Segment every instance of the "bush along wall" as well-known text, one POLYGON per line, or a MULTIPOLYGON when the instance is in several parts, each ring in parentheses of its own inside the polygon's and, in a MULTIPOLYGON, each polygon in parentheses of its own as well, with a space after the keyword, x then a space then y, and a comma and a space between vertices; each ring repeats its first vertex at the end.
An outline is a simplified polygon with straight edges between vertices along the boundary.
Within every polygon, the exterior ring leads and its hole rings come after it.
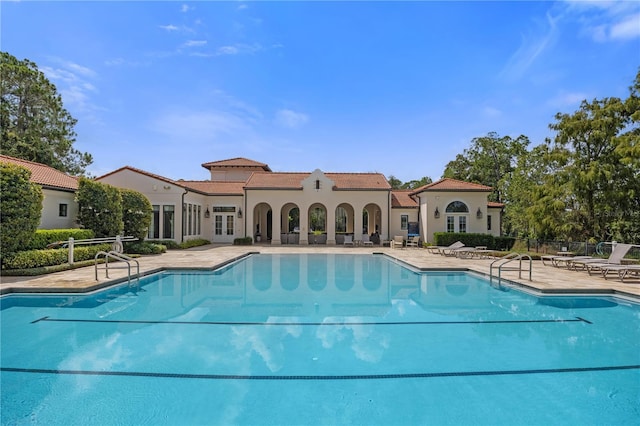
MULTIPOLYGON (((68 262, 69 251, 66 247, 61 249, 44 249, 23 251, 9 254, 2 257, 2 270, 22 269, 37 268, 47 266, 52 266, 64 264, 68 262)), ((74 247, 74 261, 77 262, 94 259, 95 255, 100 251, 107 251, 111 250, 111 244, 98 244, 100 245, 80 246, 74 247)))
POLYGON ((470 247, 485 246, 489 249, 494 250, 503 250, 507 251, 512 249, 515 242, 515 238, 509 237, 495 237, 489 234, 465 233, 453 233, 442 232, 438 233, 434 233, 434 237, 435 245, 442 246, 448 246, 460 240, 466 246, 470 247))
POLYGON ((94 231, 87 229, 79 229, 76 228, 72 229, 61 229, 41 230, 37 230, 35 234, 28 244, 26 250, 43 249, 47 248, 47 246, 58 242, 68 242, 70 237, 74 238, 75 240, 90 239, 94 238, 94 231))

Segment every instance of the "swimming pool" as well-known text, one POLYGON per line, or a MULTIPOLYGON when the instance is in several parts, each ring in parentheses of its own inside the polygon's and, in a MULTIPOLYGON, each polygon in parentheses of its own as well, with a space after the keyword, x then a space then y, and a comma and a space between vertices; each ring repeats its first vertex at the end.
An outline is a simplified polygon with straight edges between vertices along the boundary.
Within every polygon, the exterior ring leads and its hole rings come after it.
POLYGON ((537 297, 509 287, 494 288, 481 276, 459 272, 418 272, 382 255, 253 255, 215 271, 169 271, 142 278, 139 285, 123 285, 90 295, 8 296, 1 299, 1 424, 252 424, 370 424, 637 424, 640 413, 640 306, 620 299, 587 297, 537 297))

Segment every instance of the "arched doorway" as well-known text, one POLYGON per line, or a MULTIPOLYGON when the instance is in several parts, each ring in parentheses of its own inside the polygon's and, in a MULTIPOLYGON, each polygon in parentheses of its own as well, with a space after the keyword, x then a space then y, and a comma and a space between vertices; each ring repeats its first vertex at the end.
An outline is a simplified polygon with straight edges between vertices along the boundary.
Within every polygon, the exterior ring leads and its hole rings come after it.
POLYGON ((467 231, 469 212, 468 206, 463 201, 453 201, 447 205, 445 210, 446 214, 446 232, 466 233, 467 231))
POLYGON ((252 226, 254 241, 257 242, 263 242, 270 241, 271 237, 270 233, 272 228, 272 210, 270 204, 262 202, 256 205, 253 212, 253 228, 252 226))
POLYGON ((280 224, 281 234, 280 239, 282 244, 299 244, 300 234, 300 209, 295 203, 286 203, 281 210, 281 219, 280 224))
POLYGON ((315 203, 309 207, 308 214, 309 229, 308 238, 309 244, 326 244, 327 238, 327 211, 325 206, 320 203, 315 203))

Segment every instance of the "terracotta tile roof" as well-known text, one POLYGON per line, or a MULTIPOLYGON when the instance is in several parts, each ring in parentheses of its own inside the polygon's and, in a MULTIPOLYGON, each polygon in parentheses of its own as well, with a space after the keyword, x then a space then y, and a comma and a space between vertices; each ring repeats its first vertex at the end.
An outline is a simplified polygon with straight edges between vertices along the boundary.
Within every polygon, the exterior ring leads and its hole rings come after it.
POLYGON ((475 183, 467 182, 449 178, 444 178, 435 182, 423 186, 413 191, 412 194, 417 194, 426 191, 436 191, 459 192, 491 192, 492 188, 488 186, 475 183))
POLYGON ((392 190, 391 195, 391 204, 392 208, 417 208, 418 204, 416 200, 412 197, 412 190, 392 190))
MULTIPOLYGON (((335 183, 334 190, 389 190, 390 187, 384 175, 377 173, 325 173, 326 177, 335 183)), ((273 173, 262 173, 254 172, 245 185, 247 189, 302 189, 302 181, 311 175, 311 173, 281 172, 273 173)))
POLYGON ((202 167, 209 169, 243 168, 251 170, 255 170, 272 171, 267 164, 245 158, 239 157, 230 159, 211 162, 203 163, 202 167))
POLYGON ((173 180, 166 177, 145 171, 144 170, 129 166, 124 166, 120 168, 94 179, 98 181, 106 177, 117 173, 121 171, 128 170, 153 178, 178 186, 183 186, 178 182, 173 180))
POLYGON ((505 204, 503 203, 489 201, 487 204, 487 207, 492 208, 501 208, 505 207, 505 204))
POLYGON ((244 196, 244 189, 245 181, 238 182, 226 181, 192 181, 180 180, 177 182, 187 188, 209 195, 235 195, 244 196))
POLYGON ((45 188, 52 189, 59 189, 69 191, 74 191, 78 189, 78 178, 66 174, 49 166, 39 163, 29 161, 4 155, 0 155, 0 162, 16 164, 24 167, 31 171, 31 181, 40 185, 45 188))

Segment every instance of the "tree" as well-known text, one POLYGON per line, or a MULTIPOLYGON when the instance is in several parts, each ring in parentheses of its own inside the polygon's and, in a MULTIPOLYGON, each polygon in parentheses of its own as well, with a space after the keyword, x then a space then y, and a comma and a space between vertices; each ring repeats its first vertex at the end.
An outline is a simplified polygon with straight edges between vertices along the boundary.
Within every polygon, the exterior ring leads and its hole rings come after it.
POLYGON ((2 231, 0 235, 0 253, 4 255, 25 248, 33 237, 40 221, 42 206, 43 194, 40 186, 30 182, 31 171, 21 166, 7 163, 0 163, 0 209, 2 213, 0 217, 0 223, 2 231))
POLYGON ((388 179, 388 182, 392 189, 400 189, 402 185, 402 181, 401 181, 394 176, 392 175, 390 175, 388 179))
POLYGON ((143 241, 148 232, 151 221, 153 211, 152 206, 148 199, 142 193, 132 190, 120 188, 120 192, 122 200, 123 234, 126 236, 133 236, 143 241))
POLYGON ((446 165, 443 177, 447 177, 490 186, 494 189, 490 197, 490 201, 505 202, 504 193, 517 164, 518 158, 526 153, 529 142, 528 137, 521 135, 515 139, 508 136, 500 137, 494 132, 490 132, 486 136, 472 139, 470 148, 465 150, 463 154, 458 154, 455 160, 450 162, 446 165))
POLYGON ((97 238, 104 237, 111 237, 122 234, 124 227, 123 220, 122 197, 119 189, 110 185, 104 184, 82 177, 79 181, 79 185, 76 195, 79 211, 79 221, 84 228, 93 230, 97 238))
POLYGON ((73 148, 76 135, 74 128, 76 121, 63 106, 62 99, 56 88, 37 67, 35 63, 25 59, 21 61, 6 52, 0 52, 0 88, 1 92, 0 107, 0 148, 3 154, 48 165, 63 172, 73 175, 82 175, 93 160, 90 154, 81 152, 73 148))
POLYGON ((426 176, 418 180, 412 180, 408 182, 403 183, 400 187, 402 189, 416 189, 429 184, 432 183, 432 179, 430 177, 426 176))

